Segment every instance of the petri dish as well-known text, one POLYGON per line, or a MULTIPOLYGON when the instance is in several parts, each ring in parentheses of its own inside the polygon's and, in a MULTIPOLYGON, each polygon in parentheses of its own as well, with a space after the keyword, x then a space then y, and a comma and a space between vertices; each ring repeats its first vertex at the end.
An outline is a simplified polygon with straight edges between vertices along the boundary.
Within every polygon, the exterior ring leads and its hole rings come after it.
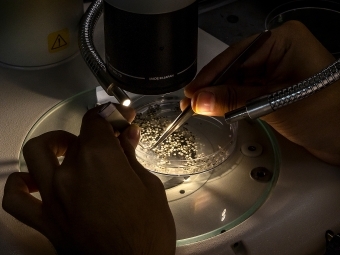
MULTIPOLYGON (((244 222, 258 210, 270 195, 279 177, 281 158, 279 147, 274 134, 270 127, 261 121, 240 121, 233 131, 233 142, 230 146, 231 155, 217 166, 204 172, 187 176, 181 176, 153 173, 160 178, 164 186, 169 205, 176 224, 177 246, 187 245, 213 238, 226 232, 244 222), (261 154, 256 157, 250 157, 244 154, 241 149, 244 144, 261 144, 263 149, 261 154), (271 178, 264 181, 258 181, 253 178, 251 172, 258 167, 267 169, 271 174, 271 178)), ((59 103, 42 115, 33 126, 24 140, 23 145, 30 139, 48 131, 60 129, 78 135, 83 115, 88 109, 93 107, 97 102, 95 89, 83 92, 59 103)), ((133 104, 138 111, 148 104, 154 104, 158 102, 171 103, 174 99, 177 103, 184 93, 179 90, 178 95, 152 96, 138 96, 133 99, 133 104)), ((19 158, 21 172, 27 172, 28 170, 21 150, 19 158)), ((209 129, 215 124, 220 125, 214 117, 212 122, 208 123, 209 129)), ((172 107, 168 113, 164 112, 165 116, 171 115, 172 107)))
POLYGON ((303 23, 323 45, 327 49, 338 59, 340 56, 340 35, 338 32, 336 24, 339 24, 340 20, 340 4, 334 1, 318 0, 300 0, 296 1, 292 1, 281 5, 271 11, 266 18, 265 23, 265 29, 269 30, 279 26, 289 20, 297 20, 303 23))
POLYGON ((189 176, 209 171, 224 162, 234 152, 237 135, 237 123, 230 125, 225 122, 223 117, 212 117, 200 115, 193 115, 183 126, 178 129, 153 150, 149 149, 157 140, 170 124, 180 113, 179 103, 180 99, 169 95, 163 97, 151 96, 145 96, 139 99, 135 108, 137 113, 134 123, 138 124, 141 128, 141 139, 136 151, 136 156, 139 161, 144 167, 153 172, 160 174, 176 176, 189 176))

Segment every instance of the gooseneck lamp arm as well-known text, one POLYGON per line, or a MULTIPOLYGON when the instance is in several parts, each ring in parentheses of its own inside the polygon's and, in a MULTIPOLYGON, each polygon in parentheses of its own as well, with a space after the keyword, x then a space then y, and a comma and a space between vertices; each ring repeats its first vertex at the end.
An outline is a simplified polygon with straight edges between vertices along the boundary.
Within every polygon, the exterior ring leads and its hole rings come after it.
POLYGON ((94 30, 98 20, 103 12, 103 0, 94 0, 88 8, 82 18, 80 23, 79 34, 79 38, 78 42, 80 51, 83 58, 103 89, 105 90, 108 95, 113 96, 118 100, 118 102, 126 106, 130 105, 131 101, 127 94, 118 86, 118 81, 115 80, 107 71, 106 65, 98 53, 95 47, 93 42, 93 38, 94 30))
POLYGON ((305 98, 326 87, 339 80, 340 78, 340 59, 335 62, 318 73, 313 76, 287 88, 282 89, 274 92, 270 94, 253 99, 247 102, 245 106, 242 107, 229 112, 225 114, 225 119, 227 123, 232 123, 241 120, 245 118, 255 119, 261 117, 270 113, 280 108, 305 98))

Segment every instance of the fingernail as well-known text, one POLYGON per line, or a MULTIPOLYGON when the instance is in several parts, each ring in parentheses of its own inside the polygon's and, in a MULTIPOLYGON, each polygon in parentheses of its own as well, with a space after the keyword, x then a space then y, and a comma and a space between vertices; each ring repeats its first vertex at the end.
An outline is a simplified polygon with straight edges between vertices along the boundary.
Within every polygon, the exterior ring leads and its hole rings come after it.
POLYGON ((127 134, 127 138, 130 140, 134 140, 139 139, 140 135, 140 130, 139 126, 135 125, 136 124, 131 124, 131 125, 128 130, 127 134))
POLYGON ((197 98, 195 108, 197 113, 204 114, 212 113, 214 111, 215 103, 215 96, 213 93, 204 91, 202 92, 200 92, 197 98))

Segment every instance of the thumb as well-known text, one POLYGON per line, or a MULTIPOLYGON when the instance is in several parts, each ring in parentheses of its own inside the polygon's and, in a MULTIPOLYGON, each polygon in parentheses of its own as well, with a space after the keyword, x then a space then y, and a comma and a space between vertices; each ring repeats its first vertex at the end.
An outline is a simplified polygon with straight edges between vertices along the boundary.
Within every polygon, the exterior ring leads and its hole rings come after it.
POLYGON ((229 85, 228 84, 210 87, 206 87, 196 91, 191 99, 191 106, 194 111, 199 114, 211 116, 224 116, 224 114, 237 108, 241 107, 245 105, 247 101, 263 95, 266 91, 266 88, 262 86, 256 86, 249 84, 250 85, 239 86, 234 83, 229 85))
POLYGON ((135 150, 139 142, 140 138, 140 129, 137 125, 133 124, 132 124, 124 130, 121 134, 121 136, 124 136, 130 143, 133 147, 135 150))

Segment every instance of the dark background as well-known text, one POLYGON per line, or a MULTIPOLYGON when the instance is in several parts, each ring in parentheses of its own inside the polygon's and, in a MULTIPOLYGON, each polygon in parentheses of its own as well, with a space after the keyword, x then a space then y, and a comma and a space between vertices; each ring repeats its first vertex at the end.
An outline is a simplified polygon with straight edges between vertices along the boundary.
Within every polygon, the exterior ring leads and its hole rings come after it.
MULTIPOLYGON (((265 30, 265 21, 268 14, 276 8, 280 6, 278 13, 283 13, 290 9, 289 19, 297 19, 304 23, 316 37, 336 58, 340 58, 340 30, 338 29, 340 24, 340 2, 337 0, 279 0, 266 1, 262 0, 201 0, 199 3, 199 27, 229 45, 247 37, 265 30), (308 8, 303 8, 303 14, 299 8, 309 6, 319 7, 314 9, 308 8)), ((287 14, 283 19, 288 19, 287 14)))
POLYGON ((265 30, 265 20, 267 15, 276 7, 289 1, 285 0, 274 0, 270 1, 256 0, 241 0, 229 1, 230 2, 222 6, 218 6, 227 1, 220 0, 201 0, 199 3, 200 7, 199 8, 200 12, 199 17, 199 27, 229 45, 242 39, 265 30), (212 7, 216 6, 216 8, 208 11, 204 11, 212 7))

